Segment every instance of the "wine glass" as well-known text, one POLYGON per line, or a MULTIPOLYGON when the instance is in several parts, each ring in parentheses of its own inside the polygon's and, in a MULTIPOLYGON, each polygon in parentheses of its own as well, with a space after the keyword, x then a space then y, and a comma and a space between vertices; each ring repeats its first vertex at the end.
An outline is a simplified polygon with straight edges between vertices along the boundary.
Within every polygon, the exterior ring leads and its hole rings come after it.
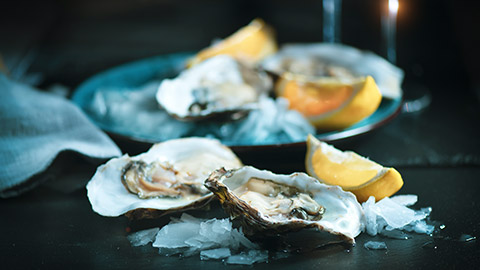
POLYGON ((399 4, 398 0, 387 0, 387 10, 382 13, 381 21, 383 41, 385 45, 385 49, 386 57, 388 61, 395 65, 396 63, 396 32, 397 16, 398 12, 399 4))
MULTIPOLYGON (((383 41, 386 58, 390 62, 395 65, 397 60, 396 43, 397 16, 399 8, 399 0, 386 0, 386 4, 382 11, 381 24, 383 41)), ((420 111, 428 107, 431 102, 431 95, 429 90, 425 86, 418 84, 413 84, 406 87, 406 97, 403 106, 403 111, 408 113, 420 111)))

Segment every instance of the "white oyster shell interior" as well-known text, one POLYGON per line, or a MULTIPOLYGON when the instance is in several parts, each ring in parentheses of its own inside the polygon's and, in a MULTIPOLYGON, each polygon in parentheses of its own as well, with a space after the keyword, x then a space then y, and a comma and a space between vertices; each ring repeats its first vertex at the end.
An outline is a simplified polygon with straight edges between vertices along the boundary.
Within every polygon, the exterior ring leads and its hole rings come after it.
POLYGON ((227 55, 219 55, 208 59, 180 73, 180 75, 173 79, 164 79, 160 85, 156 95, 157 102, 171 115, 177 118, 184 119, 201 118, 212 114, 231 111, 246 110, 253 108, 260 95, 263 95, 271 89, 272 84, 271 80, 265 72, 261 71, 257 71, 247 66, 227 55))
POLYGON ((147 163, 156 162, 167 162, 172 165, 176 170, 195 176, 195 180, 202 184, 204 181, 213 170, 223 167, 234 169, 243 165, 232 151, 217 140, 212 139, 192 137, 172 140, 154 145, 148 152, 132 157, 125 155, 119 158, 112 159, 105 164, 100 166, 93 177, 87 185, 87 194, 94 211, 103 216, 119 216, 131 210, 142 208, 161 210, 167 210, 187 208, 199 200, 212 196, 210 192, 201 197, 196 196, 188 197, 161 197, 142 199, 136 194, 129 192, 124 185, 121 180, 123 168, 131 161, 143 161, 147 163))
POLYGON ((343 191, 339 186, 329 186, 321 183, 317 180, 304 173, 295 173, 288 175, 275 174, 269 171, 263 170, 259 170, 253 167, 246 166, 237 170, 230 176, 224 178, 223 184, 227 186, 229 190, 235 194, 235 190, 241 190, 243 186, 251 179, 259 179, 270 180, 275 183, 294 187, 305 193, 312 195, 312 199, 320 205, 324 207, 324 212, 321 220, 305 220, 294 218, 289 218, 282 215, 271 215, 262 213, 262 208, 268 208, 269 206, 256 208, 260 213, 264 219, 276 224, 294 222, 316 223, 320 229, 336 235, 342 235, 352 240, 363 230, 364 224, 363 209, 352 193, 343 191))

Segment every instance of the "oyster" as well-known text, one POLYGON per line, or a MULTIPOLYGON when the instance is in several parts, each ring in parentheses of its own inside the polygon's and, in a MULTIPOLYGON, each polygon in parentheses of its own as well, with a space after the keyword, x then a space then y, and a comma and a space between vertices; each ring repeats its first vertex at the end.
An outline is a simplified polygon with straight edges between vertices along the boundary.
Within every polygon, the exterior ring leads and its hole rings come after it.
POLYGON ((303 173, 296 173, 289 175, 279 175, 268 171, 264 171, 248 166, 242 168, 231 170, 219 169, 213 172, 205 182, 205 186, 217 196, 226 212, 233 218, 239 218, 242 224, 245 233, 251 235, 260 233, 264 235, 295 231, 305 228, 315 228, 338 236, 354 244, 354 239, 361 231, 364 225, 362 208, 352 193, 343 191, 339 186, 328 186, 323 184, 303 173))
POLYGON ((242 63, 227 55, 219 55, 208 59, 183 72, 177 77, 173 79, 164 79, 160 85, 156 95, 157 102, 172 116, 181 120, 196 120, 210 117, 218 115, 226 115, 236 117, 254 108, 260 96, 266 95, 272 86, 271 78, 263 71, 256 70, 242 63))
POLYGON ((401 87, 404 74, 402 70, 391 64, 386 60, 375 54, 357 49, 346 45, 321 43, 313 43, 309 44, 289 44, 282 47, 278 53, 266 59, 262 63, 262 67, 269 72, 279 76, 285 73, 289 73, 306 76, 307 78, 334 77, 347 81, 351 81, 356 78, 361 77, 372 76, 377 84, 381 92, 383 97, 392 99, 399 98, 403 95, 401 87))
POLYGON ((189 209, 202 206, 208 202, 212 195, 203 185, 204 181, 212 171, 224 166, 233 169, 243 165, 232 151, 217 140, 212 139, 192 137, 172 140, 154 145, 148 152, 132 157, 125 155, 119 158, 114 158, 98 168, 95 174, 87 185, 87 194, 94 211, 101 215, 108 216, 118 216, 124 214, 132 218, 140 218, 157 217, 169 212, 189 209))
POLYGON ((317 56, 304 55, 292 56, 279 57, 278 55, 276 59, 270 59, 271 62, 274 60, 279 61, 274 65, 270 62, 271 68, 271 71, 277 74, 290 73, 304 76, 308 78, 329 77, 335 77, 340 78, 343 80, 352 80, 356 78, 356 75, 351 70, 336 64, 317 56))

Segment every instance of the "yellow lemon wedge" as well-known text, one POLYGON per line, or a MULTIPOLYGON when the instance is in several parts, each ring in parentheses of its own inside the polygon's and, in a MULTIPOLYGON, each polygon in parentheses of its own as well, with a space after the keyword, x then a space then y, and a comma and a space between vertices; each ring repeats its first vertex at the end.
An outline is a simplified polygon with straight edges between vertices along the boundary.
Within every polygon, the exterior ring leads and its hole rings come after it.
POLYGON ((298 111, 304 115, 316 128, 328 130, 342 129, 350 126, 364 119, 374 113, 380 105, 382 97, 380 90, 371 76, 364 77, 353 80, 343 80, 337 77, 308 78, 305 76, 289 73, 285 73, 280 76, 277 82, 275 89, 278 96, 282 96, 289 100, 290 104, 290 108, 298 111))
POLYGON ((243 27, 225 39, 213 45, 202 50, 191 59, 188 61, 187 66, 190 67, 208 58, 221 54, 227 54, 239 60, 242 60, 248 63, 255 63, 268 56, 276 52, 278 47, 277 45, 271 28, 267 26, 263 20, 259 19, 254 19, 251 23, 243 27))
POLYGON ((337 185, 346 191, 350 191, 355 194, 359 202, 364 202, 371 196, 375 197, 377 201, 395 194, 403 185, 403 181, 399 172, 393 168, 387 168, 377 163, 350 151, 343 152, 328 144, 320 141, 310 134, 307 139, 307 150, 305 164, 307 173, 321 182, 330 185, 337 185))

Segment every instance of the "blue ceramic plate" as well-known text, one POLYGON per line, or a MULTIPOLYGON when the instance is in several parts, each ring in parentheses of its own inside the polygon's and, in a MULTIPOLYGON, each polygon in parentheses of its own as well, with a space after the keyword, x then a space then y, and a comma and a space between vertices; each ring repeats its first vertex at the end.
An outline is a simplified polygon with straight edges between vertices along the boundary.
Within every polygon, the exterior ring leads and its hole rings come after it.
MULTIPOLYGON (((95 93, 99 88, 124 89, 139 87, 149 82, 169 77, 173 77, 182 70, 186 59, 192 55, 191 53, 178 53, 150 58, 122 65, 102 72, 90 78, 81 84, 74 92, 72 99, 89 117, 94 123, 102 129, 110 134, 130 139, 137 142, 152 143, 157 142, 153 138, 152 134, 143 134, 115 126, 92 115, 88 108, 95 93)), ((363 134, 373 130, 387 123, 400 113, 402 102, 401 98, 395 99, 386 99, 384 98, 376 112, 369 117, 354 125, 346 129, 327 132, 317 132, 316 137, 324 141, 331 142, 349 138, 363 134)), ((267 145, 234 145, 227 143, 232 147, 257 147, 291 145, 305 142, 296 142, 286 143, 278 142, 278 143, 267 145)))

